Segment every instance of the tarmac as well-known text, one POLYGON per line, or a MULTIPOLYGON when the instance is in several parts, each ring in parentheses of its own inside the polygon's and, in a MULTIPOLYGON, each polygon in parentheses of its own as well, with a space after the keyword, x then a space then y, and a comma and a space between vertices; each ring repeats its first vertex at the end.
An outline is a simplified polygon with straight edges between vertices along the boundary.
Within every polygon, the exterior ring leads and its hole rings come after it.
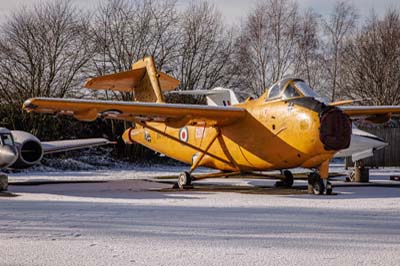
POLYGON ((67 173, 43 173, 35 173, 10 176, 9 192, 0 195, 0 247, 2 255, 0 265, 210 265, 400 265, 400 182, 388 180, 392 172, 399 173, 399 169, 372 170, 371 185, 347 184, 339 179, 334 182, 336 195, 328 196, 308 195, 305 191, 306 184, 304 180, 296 180, 293 189, 273 189, 273 181, 260 179, 221 179, 200 181, 192 190, 182 191, 172 189, 167 180, 158 180, 144 175, 129 179, 124 178, 128 172, 108 171, 97 174, 85 172, 67 173))

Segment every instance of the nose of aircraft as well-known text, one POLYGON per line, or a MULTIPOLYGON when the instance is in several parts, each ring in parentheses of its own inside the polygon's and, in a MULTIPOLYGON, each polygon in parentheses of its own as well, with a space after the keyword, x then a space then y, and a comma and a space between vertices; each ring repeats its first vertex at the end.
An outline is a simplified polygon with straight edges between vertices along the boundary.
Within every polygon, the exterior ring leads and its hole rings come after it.
POLYGON ((6 145, 5 145, 0 147, 0 168, 4 168, 11 165, 12 164, 16 161, 18 157, 18 153, 16 148, 14 146, 6 145))
POLYGON ((352 131, 351 122, 348 116, 341 111, 340 109, 336 108, 332 108, 320 114, 320 139, 324 146, 326 150, 339 150, 348 148, 350 144, 352 131))

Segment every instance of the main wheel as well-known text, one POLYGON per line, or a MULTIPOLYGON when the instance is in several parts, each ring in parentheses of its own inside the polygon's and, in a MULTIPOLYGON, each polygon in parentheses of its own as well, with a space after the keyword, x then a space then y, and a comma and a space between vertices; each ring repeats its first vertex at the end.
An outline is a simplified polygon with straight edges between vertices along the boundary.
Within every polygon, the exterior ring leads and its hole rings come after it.
POLYGON ((320 180, 316 180, 313 185, 313 193, 316 195, 322 195, 324 192, 325 187, 322 179, 318 179, 320 180))
POLYGON ((293 175, 289 170, 285 170, 283 173, 285 177, 285 181, 284 179, 285 184, 287 187, 291 187, 293 185, 294 181, 293 175))
POLYGON ((191 175, 187 172, 183 172, 179 175, 178 180, 178 186, 180 189, 184 189, 186 186, 190 186, 191 184, 192 179, 191 175))
POLYGON ((333 191, 333 187, 331 183, 329 181, 327 182, 326 191, 326 195, 331 195, 333 191))
POLYGON ((308 177, 308 184, 310 185, 314 185, 314 183, 321 179, 319 174, 315 172, 313 172, 309 174, 308 177))
POLYGON ((275 184, 276 187, 285 187, 289 188, 292 187, 294 181, 293 180, 293 175, 289 170, 285 170, 284 172, 283 170, 284 179, 280 181, 277 181, 275 184))

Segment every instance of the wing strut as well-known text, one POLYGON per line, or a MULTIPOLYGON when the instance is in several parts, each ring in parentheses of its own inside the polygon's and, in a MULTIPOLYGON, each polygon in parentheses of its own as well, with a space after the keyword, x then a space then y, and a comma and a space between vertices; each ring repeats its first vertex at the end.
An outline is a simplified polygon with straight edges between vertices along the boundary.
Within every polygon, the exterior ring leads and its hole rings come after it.
MULTIPOLYGON (((232 162, 226 160, 208 152, 208 150, 203 150, 200 148, 188 143, 184 142, 179 139, 164 132, 154 127, 150 126, 144 122, 135 122, 140 125, 144 128, 147 128, 161 135, 176 141, 193 149, 199 152, 204 153, 203 158, 205 154, 219 161, 229 165, 236 166, 232 164, 232 162)), ((219 136, 217 135, 215 138, 216 138, 219 136)), ((210 144, 209 144, 210 146, 212 145, 210 144)))
POLYGON ((199 164, 210 148, 211 146, 220 135, 221 132, 219 128, 216 128, 216 132, 215 134, 208 145, 207 145, 206 149, 202 152, 201 151, 201 155, 197 157, 193 163, 189 172, 190 175, 196 168, 197 168, 199 164))

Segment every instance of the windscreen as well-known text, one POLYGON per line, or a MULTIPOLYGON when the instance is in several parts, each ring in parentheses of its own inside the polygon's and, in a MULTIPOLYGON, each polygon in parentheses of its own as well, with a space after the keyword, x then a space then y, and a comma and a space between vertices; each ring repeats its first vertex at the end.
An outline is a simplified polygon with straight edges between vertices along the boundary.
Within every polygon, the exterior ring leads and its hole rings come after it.
POLYGON ((11 134, 4 133, 0 135, 1 140, 1 144, 4 145, 8 145, 13 146, 14 144, 13 139, 11 135, 11 134))

